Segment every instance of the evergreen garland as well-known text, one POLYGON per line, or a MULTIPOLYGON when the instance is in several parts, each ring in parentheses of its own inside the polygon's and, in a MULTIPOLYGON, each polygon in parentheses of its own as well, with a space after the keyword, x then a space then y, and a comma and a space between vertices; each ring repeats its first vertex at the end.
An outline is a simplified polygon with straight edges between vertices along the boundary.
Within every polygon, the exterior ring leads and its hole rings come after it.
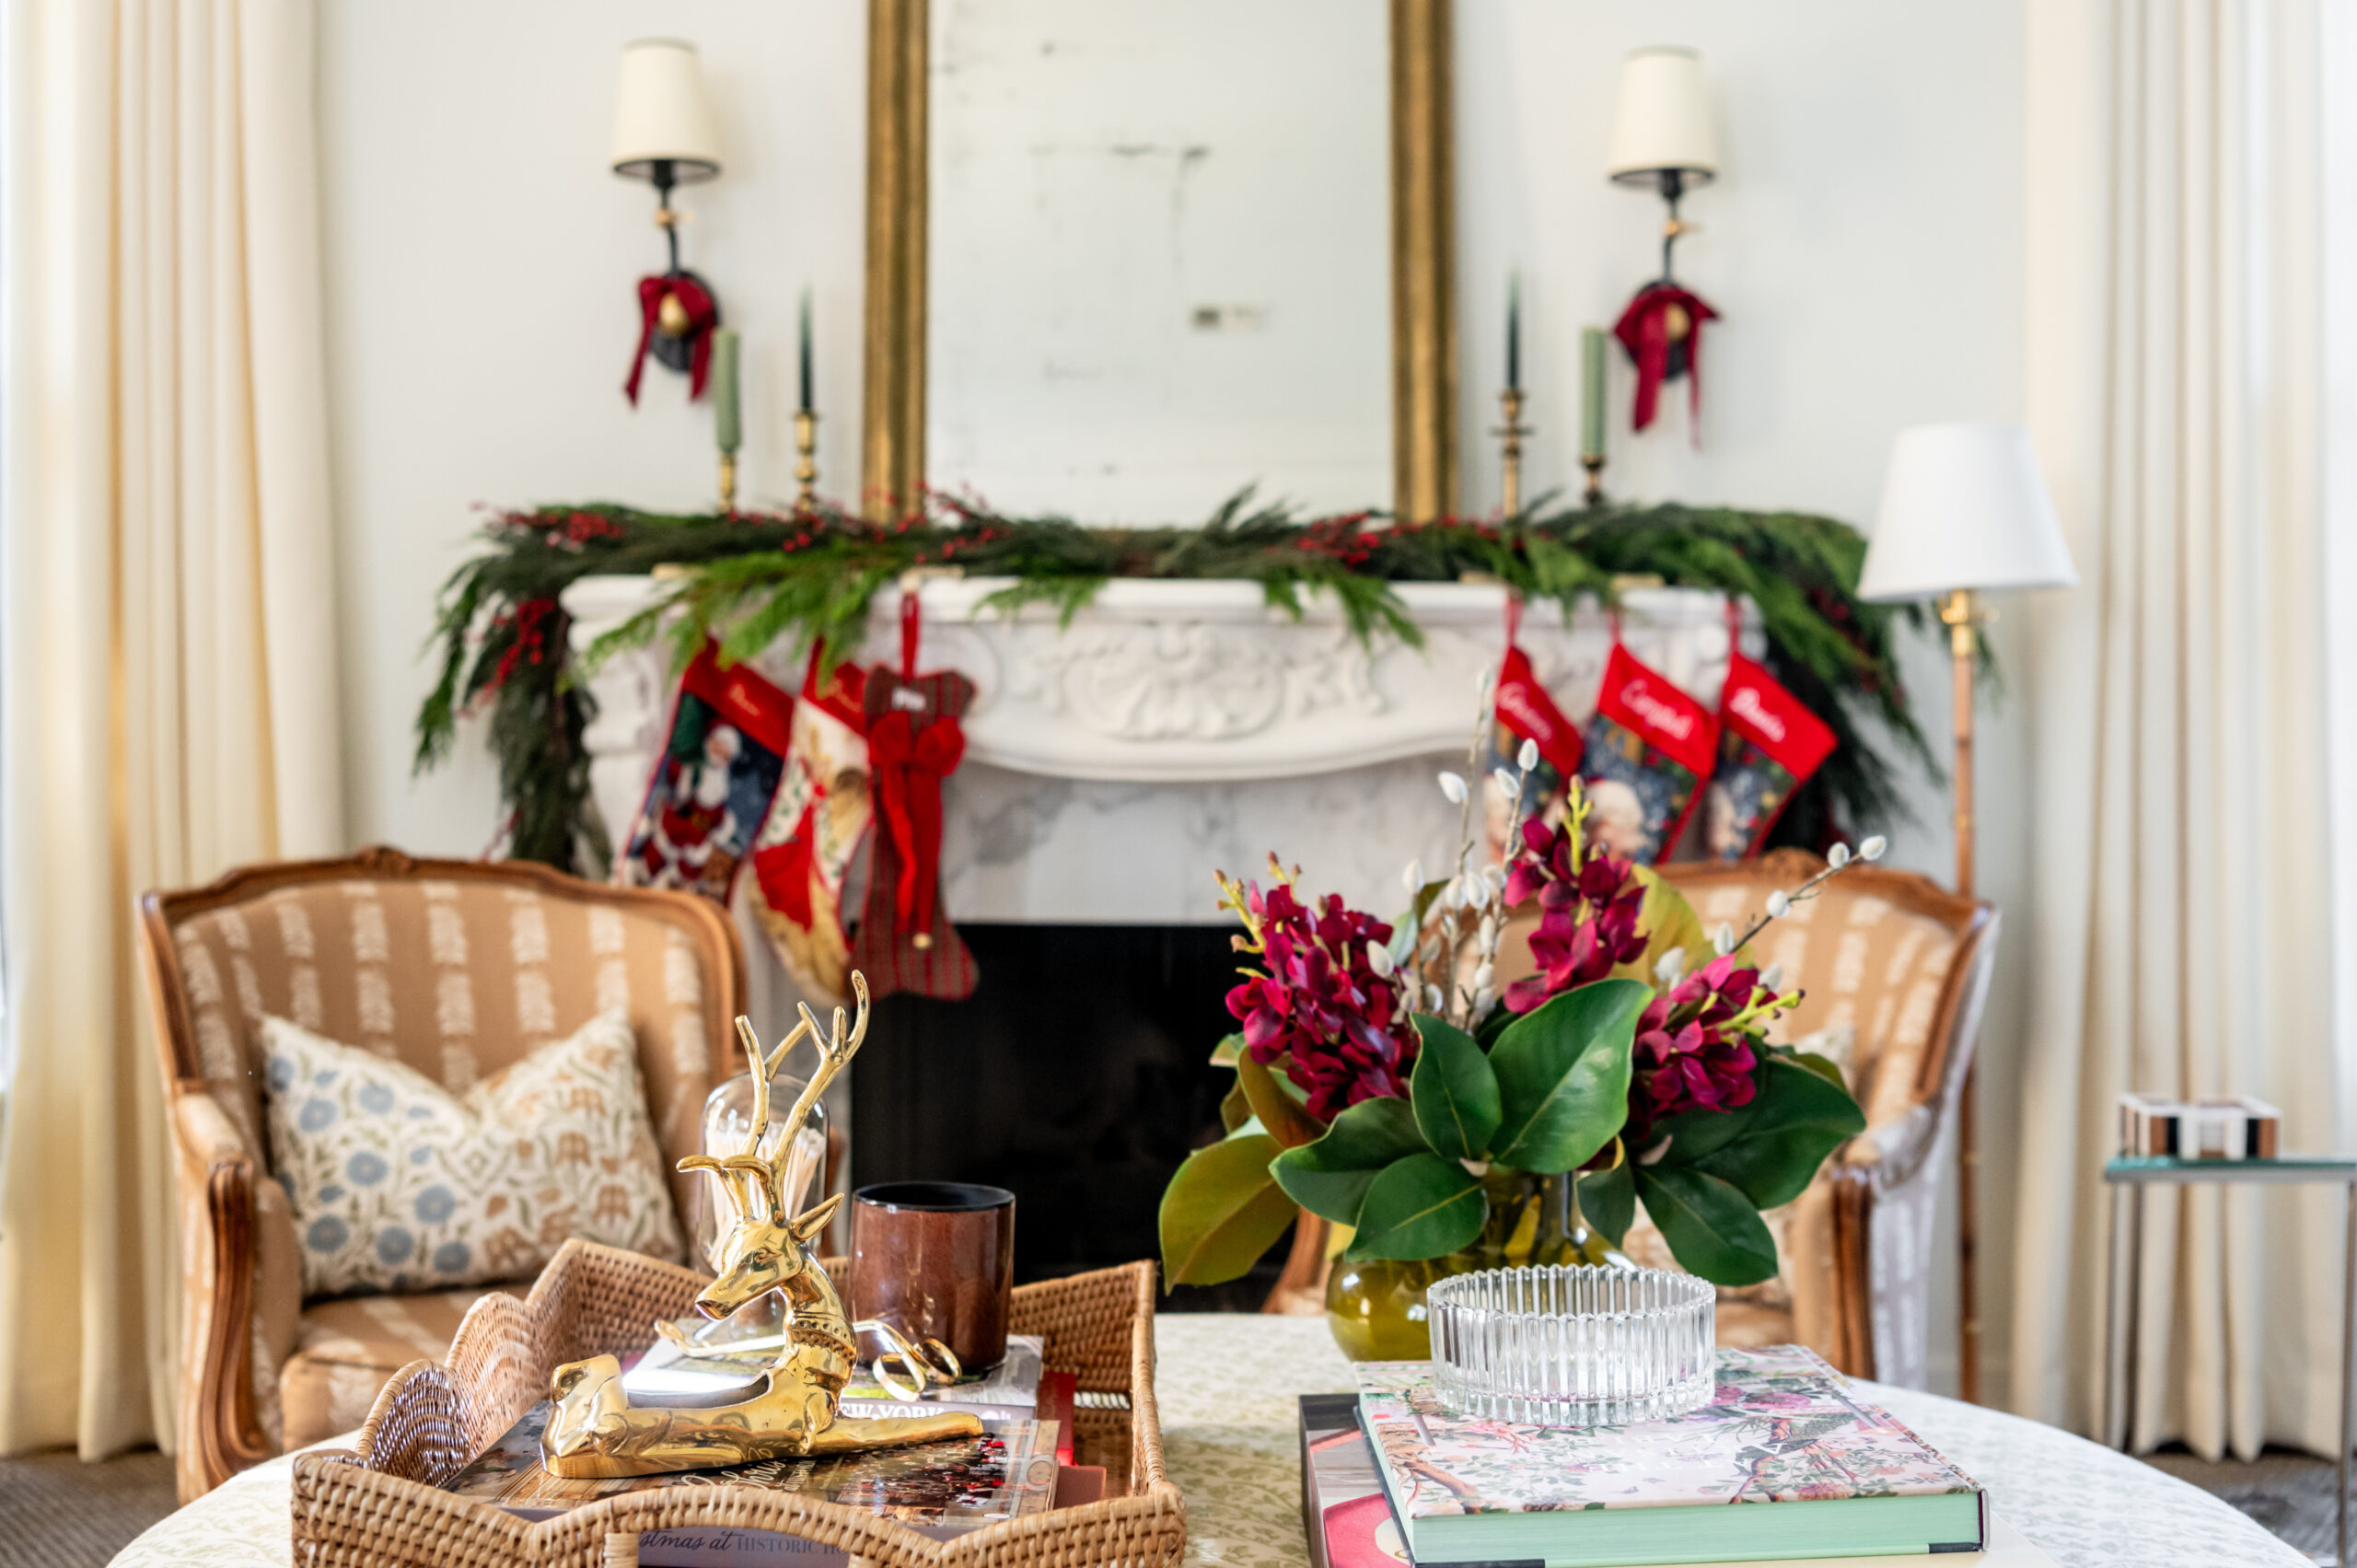
POLYGON ((792 515, 658 515, 605 504, 503 513, 483 530, 487 547, 451 575, 436 602, 441 675, 417 716, 415 767, 427 770, 449 755, 460 714, 487 707, 512 855, 573 869, 602 870, 610 851, 590 796, 583 733, 595 709, 569 652, 562 591, 585 575, 645 575, 660 564, 683 570, 658 603, 597 641, 587 663, 655 638, 668 617, 674 661, 682 666, 708 634, 720 640, 723 662, 738 662, 787 637, 797 652, 815 639, 835 655, 860 647, 872 596, 913 565, 957 565, 971 575, 1014 578, 983 604, 1009 613, 1032 602, 1054 605, 1066 621, 1113 576, 1257 580, 1271 605, 1298 618, 1310 592, 1330 592, 1363 641, 1388 635, 1421 647, 1423 637, 1390 585, 1488 575, 1532 598, 1613 600, 1615 577, 1633 575, 1747 596, 1761 608, 1771 671, 1831 726, 1840 744, 1779 820, 1775 841, 1823 846, 1840 830, 1865 831, 1904 814, 1887 759, 1866 738, 1873 725, 1937 775, 1939 767, 1907 707, 1891 648, 1895 619, 1921 621, 1919 609, 1863 604, 1854 594, 1865 542, 1843 523, 1808 515, 1672 505, 1576 507, 1496 520, 1387 525, 1370 512, 1302 521, 1283 506, 1252 506, 1248 493, 1227 502, 1200 528, 1092 529, 1062 518, 1016 519, 954 500, 897 523, 877 524, 828 506, 792 515))

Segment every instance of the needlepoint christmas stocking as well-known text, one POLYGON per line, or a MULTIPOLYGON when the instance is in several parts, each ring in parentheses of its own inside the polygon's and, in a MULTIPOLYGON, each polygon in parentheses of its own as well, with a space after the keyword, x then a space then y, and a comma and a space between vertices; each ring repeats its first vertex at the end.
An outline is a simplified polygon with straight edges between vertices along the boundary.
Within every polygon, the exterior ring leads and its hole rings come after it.
POLYGON ((874 819, 865 708, 865 671, 847 662, 822 678, 814 652, 795 712, 784 780, 751 860, 760 896, 755 901, 756 920, 785 970, 806 993, 842 1002, 847 994, 850 940, 847 917, 858 900, 851 880, 856 858, 874 819))
POLYGON ((1590 837, 1611 854, 1651 865, 1665 855, 1677 842, 1696 806, 1701 785, 1713 767, 1718 744, 1717 721, 1706 708, 1616 642, 1608 661, 1596 711, 1585 730, 1581 765, 1585 795, 1591 807, 1590 837))
POLYGON ((614 876, 623 884, 694 890, 726 906, 739 872, 770 811, 788 751, 793 699, 746 664, 722 668, 714 645, 708 642, 683 675, 674 698, 667 737, 614 876))
POLYGON ((1732 652, 1719 714, 1721 729, 1717 765, 1707 789, 1703 832, 1708 854, 1730 862, 1755 856, 1794 791, 1815 772, 1835 748, 1836 738, 1830 729, 1764 668, 1737 651, 1732 652))

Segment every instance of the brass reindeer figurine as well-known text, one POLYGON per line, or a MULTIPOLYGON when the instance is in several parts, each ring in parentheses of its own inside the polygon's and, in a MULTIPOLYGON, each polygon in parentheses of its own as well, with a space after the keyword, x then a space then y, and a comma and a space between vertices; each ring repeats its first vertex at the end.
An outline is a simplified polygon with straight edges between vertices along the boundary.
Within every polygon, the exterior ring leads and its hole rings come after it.
MULTIPOLYGON (((837 1418, 838 1399, 858 1357, 857 1339, 838 1291, 807 1249, 834 1215, 842 1198, 833 1196, 797 1216, 785 1213, 784 1173, 801 1125, 825 1088, 857 1051, 868 1025, 868 993, 863 974, 851 973, 857 1015, 846 1039, 843 1009, 833 1011, 831 1033, 822 1032, 807 1005, 800 1007, 801 1021, 772 1052, 764 1052, 746 1018, 737 1020, 753 1074, 754 1103, 747 1142, 738 1155, 683 1157, 678 1168, 703 1170, 714 1181, 725 1216, 720 1271, 693 1304, 706 1320, 720 1320, 774 1289, 786 1303, 783 1332, 717 1352, 724 1365, 746 1365, 745 1351, 766 1349, 766 1366, 751 1364, 758 1388, 739 1402, 710 1406, 633 1397, 624 1388, 620 1360, 610 1354, 564 1365, 552 1377, 557 1406, 542 1435, 542 1463, 554 1475, 570 1479, 605 1478, 735 1466, 775 1458, 830 1455, 981 1434, 981 1422, 970 1413, 867 1420, 837 1418), (783 1123, 788 1134, 772 1159, 760 1154, 769 1124, 769 1079, 788 1051, 807 1036, 823 1059, 783 1123)), ((686 1345, 689 1334, 668 1323, 657 1327, 676 1345, 686 1345)))

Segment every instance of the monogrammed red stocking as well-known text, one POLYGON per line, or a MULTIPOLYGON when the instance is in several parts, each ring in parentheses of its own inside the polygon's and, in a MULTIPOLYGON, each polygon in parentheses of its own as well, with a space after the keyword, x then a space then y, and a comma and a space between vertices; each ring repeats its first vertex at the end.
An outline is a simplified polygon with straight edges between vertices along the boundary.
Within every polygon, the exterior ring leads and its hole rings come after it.
POLYGON ((1706 852, 1716 859, 1733 861, 1755 856, 1794 791, 1815 772, 1837 744, 1832 731, 1764 668, 1733 649, 1720 708, 1720 738, 1717 765, 1706 791, 1703 823, 1706 852))
POLYGON ((1701 786, 1714 764, 1718 738, 1714 715, 1666 678, 1640 662, 1616 639, 1606 667, 1596 712, 1585 729, 1580 771, 1590 808, 1589 838, 1613 854, 1650 865, 1666 856, 1678 841, 1698 802, 1701 786))

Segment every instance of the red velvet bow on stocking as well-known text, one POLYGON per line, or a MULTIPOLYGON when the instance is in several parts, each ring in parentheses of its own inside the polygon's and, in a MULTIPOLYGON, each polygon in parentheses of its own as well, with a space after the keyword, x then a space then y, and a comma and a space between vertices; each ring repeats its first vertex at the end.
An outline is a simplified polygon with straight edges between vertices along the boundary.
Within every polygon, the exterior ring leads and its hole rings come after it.
POLYGON ((897 853, 899 875, 894 909, 901 930, 926 934, 932 929, 943 825, 942 782, 959 764, 965 743, 960 724, 946 714, 918 729, 908 712, 895 709, 876 719, 869 732, 869 753, 877 806, 897 853))
POLYGON ((685 312, 688 324, 685 333, 691 343, 691 401, 702 396, 706 383, 712 328, 717 319, 716 305, 710 293, 688 273, 644 276, 637 285, 642 312, 642 331, 625 387, 626 395, 633 405, 637 402, 644 366, 658 325, 662 302, 666 296, 675 296, 685 312))
POLYGON ((1615 335, 1631 355, 1638 375, 1632 403, 1632 429, 1644 431, 1655 418, 1660 385, 1682 371, 1690 379, 1689 409, 1700 413, 1699 347, 1702 322, 1718 318, 1718 313, 1694 293, 1669 282, 1655 282, 1639 290, 1615 325, 1615 335))

